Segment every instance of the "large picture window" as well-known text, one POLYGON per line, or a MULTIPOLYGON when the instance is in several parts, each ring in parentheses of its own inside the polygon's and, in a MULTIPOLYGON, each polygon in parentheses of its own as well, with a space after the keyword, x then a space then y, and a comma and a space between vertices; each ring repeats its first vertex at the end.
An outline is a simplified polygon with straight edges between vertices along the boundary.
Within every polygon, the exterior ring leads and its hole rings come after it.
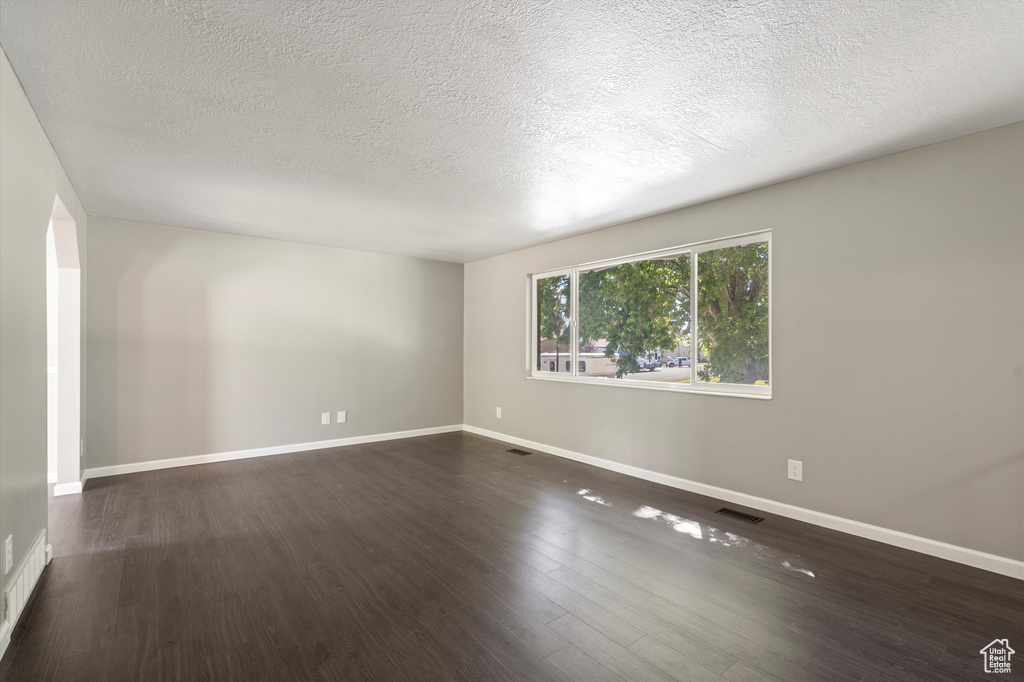
POLYGON ((578 266, 533 276, 532 376, 611 385, 771 397, 770 327, 770 232, 763 232, 578 266))

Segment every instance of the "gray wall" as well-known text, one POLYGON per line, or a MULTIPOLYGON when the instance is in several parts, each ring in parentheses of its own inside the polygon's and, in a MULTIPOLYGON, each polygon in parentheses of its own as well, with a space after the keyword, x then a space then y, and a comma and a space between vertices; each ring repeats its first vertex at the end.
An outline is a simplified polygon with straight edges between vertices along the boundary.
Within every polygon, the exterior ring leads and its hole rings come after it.
MULTIPOLYGON (((77 225, 80 255, 86 252, 86 214, 33 111, 5 55, 0 50, 0 543, 11 533, 14 537, 14 569, 20 564, 37 534, 47 526, 47 371, 46 300, 46 233, 55 197, 59 195, 77 225)), ((15 575, 14 571, 0 579, 3 586, 15 575)))
POLYGON ((90 222, 87 343, 90 350, 87 433, 94 467, 323 440, 462 423, 462 265, 93 217, 90 222), (348 424, 333 424, 337 410, 348 410, 348 424), (331 426, 320 426, 320 412, 332 412, 331 426))
POLYGON ((465 423, 575 451, 1015 559, 1024 559, 1024 285, 1024 124, 1017 124, 466 265, 465 279, 465 423), (766 228, 773 228, 773 399, 768 401, 527 380, 527 273, 766 228), (804 460, 804 482, 787 480, 786 459, 804 460), (503 407, 503 419, 495 419, 495 406, 503 407))

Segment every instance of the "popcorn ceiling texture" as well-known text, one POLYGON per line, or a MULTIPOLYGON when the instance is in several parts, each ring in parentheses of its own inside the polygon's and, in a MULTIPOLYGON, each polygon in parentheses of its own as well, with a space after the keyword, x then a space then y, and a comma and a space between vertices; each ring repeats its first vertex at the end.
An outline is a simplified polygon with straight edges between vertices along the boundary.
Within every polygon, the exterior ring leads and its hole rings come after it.
POLYGON ((0 40, 89 214, 352 248, 459 261, 472 260, 806 174, 1024 119, 1024 13, 1018 0, 829 1, 520 2, 444 1, 373 2, 81 1, 0 0, 0 40))

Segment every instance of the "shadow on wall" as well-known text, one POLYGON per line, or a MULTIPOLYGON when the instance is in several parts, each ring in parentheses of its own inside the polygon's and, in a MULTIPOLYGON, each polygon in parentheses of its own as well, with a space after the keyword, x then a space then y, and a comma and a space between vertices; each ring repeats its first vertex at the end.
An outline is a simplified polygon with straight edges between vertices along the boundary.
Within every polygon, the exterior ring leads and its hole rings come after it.
POLYGON ((461 420, 462 317, 460 272, 449 264, 155 226, 112 224, 99 224, 92 234, 95 266, 90 274, 90 447, 97 453, 90 465, 99 467, 212 454, 454 424, 461 420), (349 410, 349 423, 339 426, 332 415, 339 410, 349 410), (331 412, 332 425, 320 425, 320 412, 331 412))
POLYGON ((147 251, 136 254, 118 282, 116 335, 109 350, 117 359, 116 400, 107 404, 116 404, 117 462, 154 460, 204 453, 208 439, 207 407, 208 363, 207 293, 205 277, 198 265, 187 260, 163 258, 163 254, 147 251))
MULTIPOLYGON (((984 499, 986 490, 1005 488, 1007 482, 1016 482, 1017 490, 1010 498, 1017 500, 1020 512, 1024 512, 1024 449, 989 462, 981 467, 965 470, 944 468, 945 479, 941 485, 932 486, 923 491, 901 497, 899 503, 891 506, 891 511, 913 512, 920 510, 926 502, 957 497, 967 500, 984 499), (967 496, 964 491, 972 491, 967 496)), ((975 533, 982 527, 1007 526, 1007 519, 994 519, 986 510, 967 507, 968 513, 961 513, 952 525, 960 526, 957 530, 966 533, 975 533)))

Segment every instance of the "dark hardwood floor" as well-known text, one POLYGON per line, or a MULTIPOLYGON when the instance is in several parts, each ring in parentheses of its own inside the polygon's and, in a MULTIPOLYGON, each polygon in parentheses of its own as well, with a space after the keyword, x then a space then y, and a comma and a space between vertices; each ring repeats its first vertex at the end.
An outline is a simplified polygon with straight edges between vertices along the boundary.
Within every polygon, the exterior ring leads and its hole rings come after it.
POLYGON ((50 539, 55 553, 0 665, 3 681, 32 680, 578 680, 986 680, 979 650, 994 638, 1008 638, 1020 653, 1006 679, 1021 679, 1024 668, 1024 585, 1019 581, 774 516, 756 526, 717 514, 720 502, 541 453, 523 457, 505 452, 509 445, 464 432, 91 480, 82 495, 51 499, 50 539))

